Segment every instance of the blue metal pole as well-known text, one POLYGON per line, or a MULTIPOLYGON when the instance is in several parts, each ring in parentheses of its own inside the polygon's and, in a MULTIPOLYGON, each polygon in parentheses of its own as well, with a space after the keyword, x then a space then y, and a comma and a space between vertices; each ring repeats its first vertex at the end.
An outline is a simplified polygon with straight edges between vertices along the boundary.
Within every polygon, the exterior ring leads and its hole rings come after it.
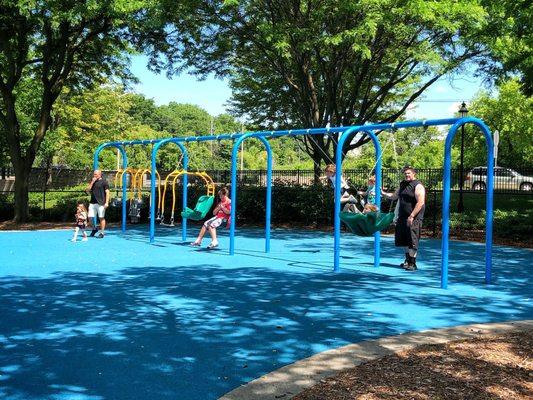
MULTIPOLYGON (((382 175, 382 151, 381 146, 379 140, 375 134, 371 131, 365 130, 364 132, 370 137, 373 143, 375 151, 376 162, 375 173, 376 178, 375 183, 375 198, 376 204, 379 208, 381 213, 381 197, 382 175)), ((380 263, 380 231, 374 232, 374 267, 379 267, 380 263)))
POLYGON ((450 130, 446 139, 445 146, 445 153, 443 177, 443 193, 442 216, 442 222, 441 267, 441 288, 446 289, 448 280, 449 241, 449 218, 450 200, 451 178, 451 144, 456 131, 455 124, 450 130))
POLYGON ((442 247, 441 270, 441 288, 446 289, 448 285, 449 243, 449 224, 450 202, 451 180, 451 151, 453 139, 459 127, 467 123, 471 123, 479 127, 484 135, 486 140, 487 152, 487 166, 486 221, 485 271, 485 281, 488 285, 491 281, 492 251, 493 217, 493 199, 494 149, 492 137, 490 130, 481 120, 471 117, 459 119, 450 129, 445 142, 445 155, 444 164, 443 187, 442 226, 442 247))
MULTIPOLYGON (((239 133, 233 133, 231 134, 208 135, 204 136, 184 137, 160 139, 140 140, 112 142, 106 143, 106 145, 117 145, 155 144, 164 141, 172 140, 175 142, 199 142, 215 140, 238 139, 245 134, 239 133)), ((440 119, 416 121, 412 121, 393 123, 369 124, 364 126, 365 129, 372 130, 385 130, 394 128, 399 129, 417 127, 445 125, 452 125, 458 121, 458 118, 449 118, 447 119, 440 119)), ((261 131, 253 132, 255 137, 261 136, 270 137, 279 137, 289 135, 295 136, 299 135, 314 134, 341 133, 353 128, 358 128, 358 126, 348 126, 346 127, 317 128, 309 129, 297 129, 273 131, 261 131)))
POLYGON ((156 206, 155 203, 156 195, 156 191, 155 187, 156 181, 155 174, 156 176, 156 161, 157 153, 162 142, 158 142, 152 149, 151 156, 151 174, 150 195, 152 200, 150 204, 150 211, 149 234, 149 242, 152 243, 155 241, 155 217, 156 219, 155 210, 156 206))
MULTIPOLYGON (((122 213, 121 230, 123 233, 126 232, 127 220, 127 209, 126 211, 127 205, 127 189, 126 185, 127 179, 127 174, 123 174, 122 191, 122 213)), ((128 161, 126 152, 124 147, 120 146, 121 151, 123 159, 123 170, 126 170, 128 166, 128 161)))
POLYGON ((266 203, 265 231, 265 252, 269 254, 270 250, 271 222, 271 208, 272 186, 272 168, 273 164, 272 159, 272 152, 270 144, 266 139, 262 137, 257 137, 265 146, 267 153, 267 162, 266 203))
MULTIPOLYGON (((185 210, 187 208, 188 186, 188 175, 184 174, 183 180, 182 199, 182 210, 185 210)), ((187 218, 182 217, 182 240, 184 243, 187 239, 187 218)), ((185 151, 183 158, 183 168, 186 172, 188 169, 188 156, 185 151)))
POLYGON ((272 153, 270 144, 264 137, 265 133, 257 133, 250 132, 238 136, 238 138, 233 146, 232 156, 231 177, 231 198, 232 204, 230 218, 230 245, 229 254, 234 256, 235 244, 236 210, 237 208, 237 161, 239 148, 242 142, 246 139, 252 137, 258 138, 265 146, 267 153, 267 182, 265 236, 265 252, 269 252, 270 248, 271 199, 272 164, 272 153))
MULTIPOLYGON (((342 174, 342 149, 346 140, 353 137, 357 132, 361 131, 370 137, 374 145, 376 160, 376 204, 380 206, 381 199, 382 163, 381 165, 382 152, 379 140, 372 130, 368 126, 353 127, 344 132, 339 139, 337 146, 336 159, 335 199, 334 218, 334 272, 340 272, 340 211, 341 185, 340 185, 342 174)), ((378 267, 380 263, 380 232, 374 233, 374 267, 378 267)))
POLYGON ((236 223, 237 189, 236 191, 237 183, 237 162, 238 148, 240 144, 235 143, 233 147, 232 153, 231 176, 231 200, 232 204, 230 212, 230 245, 229 254, 234 256, 235 242, 235 227, 236 223))

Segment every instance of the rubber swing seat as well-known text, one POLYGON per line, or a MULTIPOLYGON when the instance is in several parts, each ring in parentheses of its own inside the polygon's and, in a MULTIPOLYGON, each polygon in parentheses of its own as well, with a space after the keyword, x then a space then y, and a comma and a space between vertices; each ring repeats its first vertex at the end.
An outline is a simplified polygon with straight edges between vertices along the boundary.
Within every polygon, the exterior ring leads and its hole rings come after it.
POLYGON ((198 200, 196 205, 194 209, 187 208, 181 213, 181 217, 194 220, 198 221, 204 218, 210 210, 214 202, 214 196, 202 195, 198 200))
POLYGON ((371 236, 376 232, 386 229, 394 220, 394 212, 389 213, 371 212, 364 214, 356 213, 340 212, 340 218, 356 236, 371 236))

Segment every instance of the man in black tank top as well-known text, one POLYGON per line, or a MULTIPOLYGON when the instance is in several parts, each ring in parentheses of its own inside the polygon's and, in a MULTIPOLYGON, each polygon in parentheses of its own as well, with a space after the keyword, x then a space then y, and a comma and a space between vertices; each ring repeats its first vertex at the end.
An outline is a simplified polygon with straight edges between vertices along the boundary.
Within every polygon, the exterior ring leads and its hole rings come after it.
POLYGON ((421 230, 425 207, 425 189, 422 183, 416 177, 416 170, 411 167, 404 167, 403 171, 405 179, 400 183, 400 187, 393 194, 382 192, 385 197, 393 200, 398 199, 398 214, 395 232, 395 245, 398 247, 405 247, 405 261, 400 266, 409 271, 414 271, 417 269, 416 260, 419 244, 421 230))

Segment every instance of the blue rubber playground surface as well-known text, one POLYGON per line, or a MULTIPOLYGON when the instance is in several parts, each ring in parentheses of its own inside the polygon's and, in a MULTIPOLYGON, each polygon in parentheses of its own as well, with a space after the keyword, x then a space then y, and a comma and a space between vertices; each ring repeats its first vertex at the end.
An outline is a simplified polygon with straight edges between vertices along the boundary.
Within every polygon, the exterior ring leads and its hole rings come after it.
MULTIPOLYGON (((372 265, 372 239, 343 235, 340 273, 332 273, 332 235, 318 232, 273 230, 272 253, 263 254, 264 241, 260 229, 239 229, 235 257, 227 254, 227 231, 223 231, 218 252, 192 248, 182 244, 178 230, 159 230, 156 245, 146 243, 147 229, 140 227, 124 234, 112 229, 105 238, 73 243, 69 242, 72 231, 0 232, 0 399, 74 399, 78 400, 125 399, 214 399, 242 384, 287 364, 324 350, 367 339, 426 329, 473 323, 533 319, 531 279, 533 260, 533 251, 494 246, 493 286, 483 284, 484 245, 451 241, 449 290, 439 288, 440 240, 422 240, 418 272, 405 272, 397 267, 403 256, 390 237, 382 237, 382 266, 376 270, 372 265)), ((191 227, 191 234, 197 234, 197 227, 191 227)))

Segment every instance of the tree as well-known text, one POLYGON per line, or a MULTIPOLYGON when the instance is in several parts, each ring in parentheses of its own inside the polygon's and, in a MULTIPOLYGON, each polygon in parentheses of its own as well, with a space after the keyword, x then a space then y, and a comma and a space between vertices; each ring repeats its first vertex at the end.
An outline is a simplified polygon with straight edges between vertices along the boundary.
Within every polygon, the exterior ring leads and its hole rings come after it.
POLYGON ((489 21, 481 36, 477 40, 486 44, 490 51, 491 58, 484 60, 480 69, 488 80, 502 82, 511 77, 519 75, 522 84, 521 89, 528 96, 533 95, 533 32, 531 28, 533 24, 533 8, 528 0, 499 1, 485 0, 481 3, 486 7, 489 21))
POLYGON ((89 86, 107 76, 124 77, 127 71, 124 54, 128 51, 129 27, 137 27, 135 20, 145 1, 109 0, 97 2, 76 0, 31 2, 14 0, 3 0, 0 6, 0 131, 8 144, 9 154, 15 173, 15 221, 22 222, 28 219, 28 176, 42 142, 52 123, 52 107, 65 87, 77 89, 89 86), (27 84, 33 84, 36 92, 35 101, 38 105, 35 117, 25 125, 20 110, 20 99, 27 84))
MULTIPOLYGON (((442 134, 434 127, 428 127, 427 129, 417 128, 402 129, 395 132, 391 131, 383 132, 380 136, 382 151, 382 164, 383 168, 400 168, 406 165, 410 165, 416 168, 442 168, 444 157, 444 142, 442 139, 442 134)), ((346 159, 345 164, 348 168, 374 168, 376 163, 375 152, 373 146, 364 146, 359 155, 350 156, 346 159)))
MULTIPOLYGON (((174 13, 168 2, 161 3, 176 28, 163 45, 153 45, 152 58, 157 68, 166 68, 171 73, 182 70, 185 65, 192 66, 193 72, 203 76, 213 71, 219 76, 228 76, 233 90, 232 104, 234 113, 248 116, 252 123, 265 127, 285 127, 289 126, 322 127, 329 122, 333 125, 363 124, 368 121, 391 122, 401 118, 408 106, 439 78, 456 71, 465 63, 483 55, 483 49, 471 39, 484 24, 485 11, 476 0, 427 2, 421 0, 408 2, 363 0, 271 0, 223 1, 206 0, 199 2, 193 15, 199 20, 196 30, 190 17, 184 17, 183 9, 174 13), (157 63, 160 49, 168 55, 167 64, 157 63), (179 51, 187 62, 176 67, 175 56, 179 51), (186 44, 185 49, 173 43, 174 39, 186 44)), ((304 145, 314 162, 317 175, 321 164, 332 159, 338 135, 305 137, 304 145)), ((366 137, 342 148, 343 154, 369 141, 366 137)))
MULTIPOLYGON (((72 92, 66 88, 54 106, 52 117, 54 122, 43 143, 44 149, 51 149, 54 164, 66 165, 71 168, 90 168, 92 164, 93 154, 97 145, 106 141, 112 141, 136 139, 140 136, 139 132, 143 132, 143 136, 149 136, 150 128, 136 122, 129 114, 134 95, 124 92, 120 88, 107 84, 77 92, 72 92)), ((103 152, 102 168, 116 168, 116 157, 110 157, 111 152, 103 152)))
MULTIPOLYGON (((510 167, 530 167, 533 163, 533 99, 523 93, 522 85, 516 79, 503 82, 498 86, 498 94, 494 97, 485 91, 480 93, 473 101, 470 107, 470 114, 482 119, 492 131, 499 130, 500 138, 498 156, 498 165, 510 167)), ((486 164, 486 148, 485 139, 478 129, 468 127, 465 131, 465 141, 468 145, 464 154, 465 165, 472 167, 486 164)), ((459 152, 460 140, 456 137, 454 144, 455 150, 459 152)))

